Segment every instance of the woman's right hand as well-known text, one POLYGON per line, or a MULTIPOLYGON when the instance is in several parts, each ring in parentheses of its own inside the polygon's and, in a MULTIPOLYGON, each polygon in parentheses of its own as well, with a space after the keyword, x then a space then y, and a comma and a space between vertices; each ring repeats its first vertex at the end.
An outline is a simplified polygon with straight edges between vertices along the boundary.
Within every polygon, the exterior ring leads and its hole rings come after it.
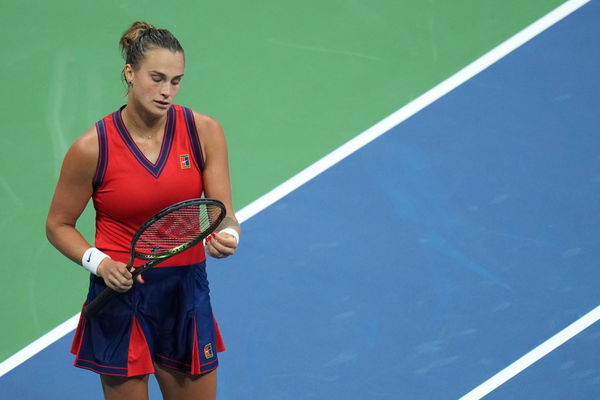
POLYGON ((98 276, 102 277, 106 286, 118 292, 125 292, 132 288, 133 281, 131 272, 127 269, 127 265, 121 262, 115 261, 107 257, 99 265, 97 271, 98 276))

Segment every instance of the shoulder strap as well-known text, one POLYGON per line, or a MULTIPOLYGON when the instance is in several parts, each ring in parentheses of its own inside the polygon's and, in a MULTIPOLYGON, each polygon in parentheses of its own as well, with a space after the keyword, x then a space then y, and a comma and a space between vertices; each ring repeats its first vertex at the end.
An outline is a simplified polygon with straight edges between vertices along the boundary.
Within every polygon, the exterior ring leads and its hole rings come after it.
POLYGON ((106 171, 108 163, 108 142, 106 132, 105 119, 96 122, 96 128, 98 137, 99 147, 99 154, 97 166, 95 175, 93 181, 93 185, 94 191, 102 185, 106 171))
POLYGON ((185 121, 194 157, 197 163, 198 168, 203 172, 204 166, 204 162, 199 136, 195 122, 194 116, 192 110, 186 107, 183 107, 185 121))

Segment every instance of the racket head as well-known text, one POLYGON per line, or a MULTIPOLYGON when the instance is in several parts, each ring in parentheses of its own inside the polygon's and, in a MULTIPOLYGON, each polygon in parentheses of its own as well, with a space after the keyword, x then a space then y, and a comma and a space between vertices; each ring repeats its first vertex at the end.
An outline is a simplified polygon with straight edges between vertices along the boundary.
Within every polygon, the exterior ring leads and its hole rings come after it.
POLYGON ((215 199, 201 198, 196 198, 174 204, 160 211, 143 224, 134 235, 131 244, 131 256, 136 258, 148 260, 160 260, 171 256, 191 247, 211 234, 218 226, 226 215, 226 209, 223 203, 215 199))

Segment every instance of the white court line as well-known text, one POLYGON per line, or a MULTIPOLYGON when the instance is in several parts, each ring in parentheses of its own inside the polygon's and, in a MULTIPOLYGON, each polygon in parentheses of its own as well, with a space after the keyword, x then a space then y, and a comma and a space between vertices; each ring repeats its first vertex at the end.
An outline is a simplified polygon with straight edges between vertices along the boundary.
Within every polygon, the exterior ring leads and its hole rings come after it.
POLYGON ((288 180, 240 210, 236 215, 242 220, 248 219, 277 201, 348 156, 407 119, 473 77, 556 23, 591 0, 570 0, 513 36, 467 66, 370 128, 327 155, 288 180))
MULTIPOLYGON (((247 220, 356 151, 434 102, 496 62, 591 0, 570 0, 513 36, 459 71, 381 121, 283 183, 237 212, 236 214, 240 223, 247 220)), ((75 328, 79 313, 46 334, 7 359, 0 364, 0 377, 16 367, 65 335, 75 328)))
POLYGON ((508 366, 504 369, 458 400, 479 400, 542 358, 596 322, 600 319, 600 305, 587 314, 570 325, 508 366))
POLYGON ((76 328, 79 318, 79 313, 72 317, 36 340, 0 364, 0 377, 7 373, 55 342, 76 328))

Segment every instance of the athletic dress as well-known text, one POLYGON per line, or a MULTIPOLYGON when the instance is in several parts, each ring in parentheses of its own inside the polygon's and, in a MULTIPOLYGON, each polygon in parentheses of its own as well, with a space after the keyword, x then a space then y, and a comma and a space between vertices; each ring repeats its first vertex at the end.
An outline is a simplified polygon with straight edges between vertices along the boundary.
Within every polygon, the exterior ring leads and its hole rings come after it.
MULTIPOLYGON (((143 274, 144 284, 137 283, 127 292, 118 295, 91 320, 81 316, 70 352, 76 355, 75 366, 110 375, 131 376, 153 373, 155 363, 193 375, 203 374, 215 369, 218 364, 217 352, 225 350, 221 336, 211 308, 205 264, 206 258, 203 245, 199 244, 162 262, 143 274)), ((100 148, 92 198, 96 212, 96 227, 95 246, 115 260, 128 263, 131 239, 138 228, 155 213, 176 202, 201 197, 203 190, 202 172, 203 158, 192 110, 174 104, 168 112, 162 147, 155 163, 150 162, 135 144, 123 122, 121 114, 124 107, 104 118, 96 124, 100 148)), ((90 274, 90 284, 86 303, 91 301, 106 287, 102 278, 90 274)), ((141 265, 144 261, 136 260, 135 266, 141 265)))

